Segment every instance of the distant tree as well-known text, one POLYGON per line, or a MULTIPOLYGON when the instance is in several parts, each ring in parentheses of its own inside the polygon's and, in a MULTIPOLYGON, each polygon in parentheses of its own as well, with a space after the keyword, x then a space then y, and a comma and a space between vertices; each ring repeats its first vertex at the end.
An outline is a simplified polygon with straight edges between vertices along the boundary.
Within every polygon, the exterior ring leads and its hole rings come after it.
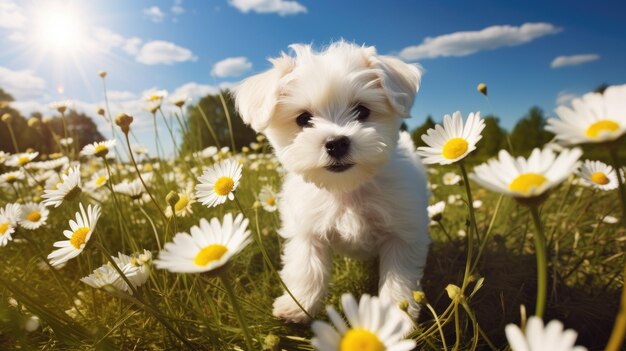
MULTIPOLYGON (((48 126, 58 137, 71 137, 76 139, 79 150, 84 146, 91 143, 104 140, 102 134, 98 131, 97 126, 91 117, 83 113, 80 113, 74 110, 68 110, 65 115, 67 126, 67 135, 64 134, 63 122, 60 115, 54 117, 48 122, 48 126)), ((48 139, 50 146, 54 142, 52 138, 48 139)))
POLYGON ((545 130, 546 120, 542 110, 537 107, 532 107, 527 114, 521 119, 517 123, 513 129, 510 136, 511 145, 513 149, 511 154, 518 155, 522 155, 526 156, 531 152, 533 148, 541 147, 552 139, 554 135, 551 133, 545 130))
MULTIPOLYGON (((183 131, 183 141, 182 148, 184 152, 191 152, 203 149, 209 146, 231 146, 230 135, 226 115, 219 95, 207 95, 200 100, 197 105, 189 106, 187 111, 188 117, 188 134, 183 131), (215 137, 211 133, 203 116, 203 112, 214 131, 215 137)), ((245 125, 236 111, 232 97, 227 91, 223 91, 222 93, 231 118, 233 133, 236 146, 239 150, 243 147, 256 140, 256 133, 249 127, 245 125)))
POLYGON ((435 127, 435 123, 431 115, 429 115, 423 124, 417 127, 412 131, 411 132, 411 136, 416 146, 416 147, 425 146, 426 144, 421 138, 422 134, 426 134, 427 130, 435 127))
POLYGON ((483 160, 497 155, 499 150, 507 148, 507 144, 506 140, 507 136, 507 131, 498 125, 500 121, 498 117, 489 114, 488 116, 484 117, 485 127, 482 132, 482 139, 478 142, 476 151, 475 151, 470 155, 477 159, 483 160))

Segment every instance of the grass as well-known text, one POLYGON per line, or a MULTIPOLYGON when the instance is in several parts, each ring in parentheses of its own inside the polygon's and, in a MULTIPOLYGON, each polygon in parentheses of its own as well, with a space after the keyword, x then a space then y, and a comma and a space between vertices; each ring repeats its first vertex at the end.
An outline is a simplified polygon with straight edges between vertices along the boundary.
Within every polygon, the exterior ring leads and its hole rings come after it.
MULTIPOLYGON (((100 199, 103 212, 94 237, 108 252, 129 254, 141 248, 151 250, 156 258, 158 250, 155 234, 162 243, 170 241, 175 231, 186 231, 201 218, 221 217, 228 212, 240 212, 233 200, 211 210, 197 203, 193 204, 193 215, 166 222, 150 200, 140 206, 119 194, 117 204, 104 188, 83 191, 81 198, 51 210, 47 226, 33 231, 18 228, 14 240, 0 250, 3 259, 0 268, 0 349, 88 350, 150 350, 172 349, 226 350, 246 347, 243 334, 222 282, 213 275, 176 274, 154 269, 149 280, 134 298, 119 292, 92 288, 79 281, 108 260, 93 242, 79 257, 54 273, 43 262, 78 207, 78 201, 93 203, 100 199), (26 322, 31 315, 39 316, 42 325, 34 331, 25 331, 26 322)), ((422 284, 427 300, 443 326, 439 330, 431 312, 423 307, 414 335, 421 350, 441 350, 444 343, 450 348, 459 340, 458 349, 489 349, 489 342, 497 349, 505 349, 504 325, 521 321, 520 307, 524 306, 528 317, 534 309, 537 278, 532 237, 534 230, 529 211, 514 201, 471 185, 475 199, 483 202, 476 210, 478 234, 473 257, 480 253, 465 293, 465 306, 453 304, 444 290, 449 283, 462 287, 467 258, 467 239, 458 232, 469 233, 468 207, 461 199, 450 199, 440 224, 430 227, 433 240, 422 284), (458 308, 459 321, 456 329, 451 308, 458 308)), ((619 217, 619 200, 615 192, 601 192, 579 185, 574 177, 553 192, 540 209, 547 239, 549 269, 546 321, 555 318, 579 332, 578 343, 592 350, 602 349, 608 340, 619 305, 619 297, 622 288, 626 231, 618 224, 606 224, 602 219, 607 215, 619 217)), ((243 178, 236 194, 253 232, 254 242, 232 260, 226 278, 231 281, 257 349, 311 350, 309 325, 286 324, 271 316, 272 301, 283 292, 273 268, 263 258, 261 245, 266 249, 272 266, 279 270, 282 239, 276 234, 281 224, 278 214, 253 206, 262 187, 279 188, 282 176, 266 145, 257 154, 219 154, 218 158, 238 157, 244 164, 243 178)), ((164 208, 168 191, 181 192, 184 184, 192 183, 213 160, 191 157, 186 161, 181 157, 175 160, 141 160, 141 166, 158 168, 149 186, 156 201, 164 208)), ((325 303, 337 306, 342 292, 377 294, 377 261, 360 262, 337 255, 334 259, 333 278, 325 303)), ((463 185, 442 185, 441 176, 455 167, 430 167, 429 174, 434 202, 465 194, 463 185)), ((24 181, 18 183, 17 194, 5 186, 0 192, 0 204, 38 198, 42 191, 24 181)), ((130 164, 112 161, 113 181, 136 178, 134 170, 130 164)), ((93 172, 106 170, 103 161, 83 160, 83 180, 88 179, 93 172)), ((315 318, 327 319, 323 312, 315 318)))

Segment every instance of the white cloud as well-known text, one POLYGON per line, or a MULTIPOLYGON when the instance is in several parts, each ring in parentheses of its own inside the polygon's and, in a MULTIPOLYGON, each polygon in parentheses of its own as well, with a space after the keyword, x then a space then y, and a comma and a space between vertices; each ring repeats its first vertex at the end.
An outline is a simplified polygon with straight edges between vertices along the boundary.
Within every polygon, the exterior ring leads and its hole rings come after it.
POLYGON ((526 23, 518 27, 509 25, 497 25, 488 27, 478 31, 472 31, 456 32, 435 37, 427 37, 421 44, 404 48, 399 55, 402 59, 409 61, 439 57, 462 56, 466 56, 484 50, 490 50, 502 47, 511 46, 515 46, 527 43, 543 36, 558 33, 561 29, 549 23, 526 23))
POLYGON ((601 58, 598 54, 578 54, 580 55, 562 56, 558 56, 552 61, 550 66, 553 68, 559 68, 567 66, 574 66, 598 60, 601 58))
POLYGON ((277 13, 282 16, 298 14, 299 13, 307 13, 307 8, 298 2, 297 1, 279 0, 230 0, 229 4, 235 7, 244 13, 247 13, 253 11, 257 13, 277 13))
POLYGON ((0 28, 22 28, 26 24, 27 18, 24 14, 22 9, 15 1, 7 0, 0 0, 0 28))
POLYGON ((165 17, 165 13, 163 13, 161 9, 157 6, 153 6, 148 8, 143 9, 143 12, 145 16, 146 16, 152 21, 156 23, 163 21, 165 17))
POLYGON ((176 44, 170 42, 159 40, 151 41, 144 44, 139 51, 136 57, 137 61, 148 65, 163 64, 172 64, 177 62, 194 61, 198 59, 190 50, 176 45, 176 44))
POLYGON ((173 5, 170 9, 171 12, 176 15, 180 15, 186 12, 186 11, 182 6, 182 0, 175 0, 173 5))
POLYGON ((30 70, 12 70, 8 68, 0 66, 0 87, 13 96, 16 100, 29 99, 35 97, 39 97, 43 95, 45 91, 46 83, 44 79, 36 75, 34 71, 30 70))
POLYGON ((128 91, 117 91, 113 90, 107 92, 107 96, 109 100, 125 100, 132 99, 137 97, 135 93, 128 91))
POLYGON ((239 76, 248 71, 252 68, 252 63, 245 57, 231 57, 220 61, 215 64, 214 65, 211 73, 217 77, 224 77, 239 76))
POLYGON ((566 91, 562 91, 558 93, 558 94, 555 102, 557 106, 564 105, 569 105, 573 99, 577 98, 579 96, 577 95, 566 91))

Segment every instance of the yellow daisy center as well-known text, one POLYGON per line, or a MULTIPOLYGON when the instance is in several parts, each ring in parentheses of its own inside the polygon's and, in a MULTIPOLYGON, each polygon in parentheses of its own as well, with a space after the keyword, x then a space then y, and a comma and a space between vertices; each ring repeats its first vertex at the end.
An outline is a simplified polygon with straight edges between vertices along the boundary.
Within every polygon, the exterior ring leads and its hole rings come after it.
POLYGON ((351 329, 344 335, 341 341, 339 351, 384 351, 385 347, 384 345, 375 334, 367 330, 363 329, 351 329))
POLYGON ((153 170, 153 166, 150 164, 145 164, 143 170, 147 172, 151 171, 153 170))
POLYGON ((276 204, 276 200, 275 197, 271 196, 273 197, 269 197, 266 201, 266 203, 270 206, 274 206, 276 204))
POLYGON ((233 179, 229 177, 223 176, 218 179, 215 183, 214 188, 215 193, 216 193, 221 196, 225 196, 227 195, 233 190, 235 183, 233 179))
POLYGON ((103 175, 97 178, 95 183, 97 187, 99 187, 106 183, 107 179, 108 180, 107 176, 103 175))
POLYGON ((609 120, 601 120, 590 125, 587 129, 585 133, 587 137, 596 138, 602 134, 609 132, 613 132, 619 129, 619 124, 613 121, 609 120))
POLYGON ((525 173, 520 175, 512 181, 509 185, 509 189, 512 191, 523 194, 528 194, 531 190, 539 187, 547 181, 546 177, 540 174, 536 173, 525 173))
POLYGON ((39 211, 35 210, 33 210, 27 215, 27 219, 32 222, 36 222, 40 220, 41 218, 41 214, 39 211))
POLYGON ((194 263, 199 266, 205 266, 212 262, 220 259, 228 250, 226 247, 220 244, 212 244, 203 248, 196 256, 194 260, 194 263))
POLYGON ((604 185, 608 183, 609 183, 609 178, 602 172, 596 172, 591 175, 591 180, 595 183, 600 185, 604 185))
POLYGON ((85 244, 87 235, 89 233, 90 229, 91 228, 85 227, 81 227, 74 231, 71 238, 70 239, 70 244, 76 248, 76 249, 80 249, 83 244, 85 244))
POLYGON ((22 165, 28 163, 30 160, 30 158, 25 156, 18 158, 18 164, 22 165))
POLYGON ((468 143, 465 139, 459 138, 453 138, 445 142, 447 143, 443 146, 442 153, 443 157, 447 159, 455 159, 463 155, 468 149, 468 143))
POLYGON ((183 210, 187 206, 189 202, 189 198, 188 196, 183 194, 179 194, 180 196, 179 200, 176 203, 174 207, 176 212, 179 212, 183 210))
POLYGON ((9 227, 9 223, 7 222, 3 223, 1 223, 0 226, 0 235, 3 235, 6 231, 7 233, 7 231, 9 227))
POLYGON ((13 182, 18 179, 17 178, 15 175, 7 175, 5 178, 6 181, 9 182, 13 182))
POLYGON ((95 146, 95 154, 99 154, 104 153, 108 151, 108 147, 105 145, 103 144, 99 144, 95 146))

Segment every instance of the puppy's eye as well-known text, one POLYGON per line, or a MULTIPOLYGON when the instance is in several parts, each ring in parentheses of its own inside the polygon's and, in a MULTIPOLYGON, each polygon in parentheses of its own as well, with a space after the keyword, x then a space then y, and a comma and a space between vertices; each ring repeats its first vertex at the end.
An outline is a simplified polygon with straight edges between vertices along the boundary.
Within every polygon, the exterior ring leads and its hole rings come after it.
POLYGON ((301 127, 311 127, 312 125, 310 121, 312 117, 312 114, 308 112, 304 112, 297 117, 296 120, 297 125, 301 127))
POLYGON ((358 121, 364 121, 368 118, 370 114, 370 110, 366 107, 362 105, 358 105, 358 106, 354 108, 354 112, 356 113, 356 117, 358 121))

